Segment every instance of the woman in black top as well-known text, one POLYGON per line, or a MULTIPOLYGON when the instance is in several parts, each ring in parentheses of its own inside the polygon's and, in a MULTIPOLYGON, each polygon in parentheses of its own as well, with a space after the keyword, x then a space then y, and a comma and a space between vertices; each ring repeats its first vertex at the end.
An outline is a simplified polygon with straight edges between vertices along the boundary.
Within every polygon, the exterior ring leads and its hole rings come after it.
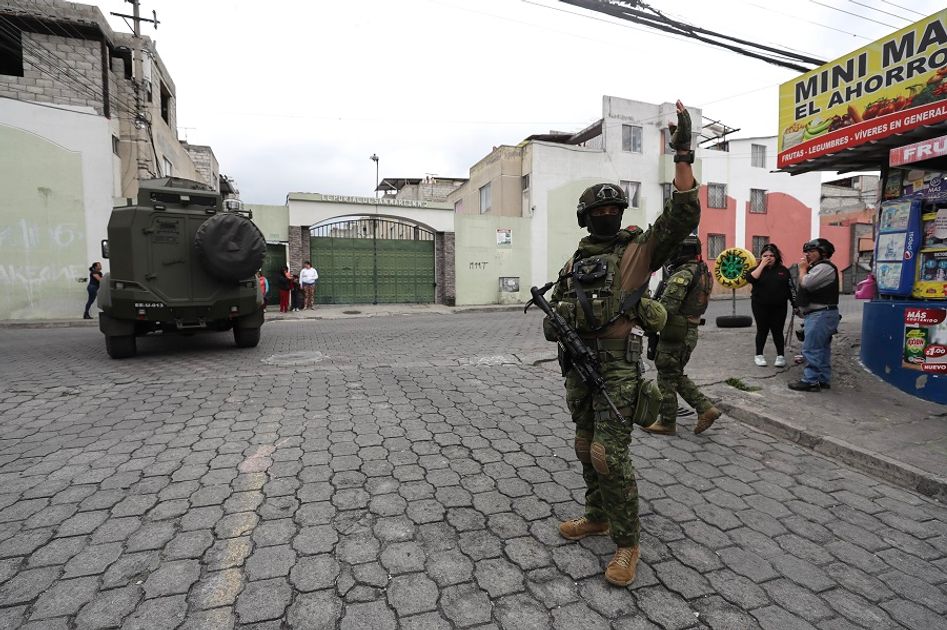
POLYGON ((102 278, 102 266, 100 262, 94 262, 89 269, 89 279, 87 287, 88 299, 85 306, 83 319, 93 319, 89 311, 96 298, 102 278))
POLYGON ((751 303, 753 314, 757 324, 755 365, 762 367, 768 365, 762 351, 767 338, 771 333, 777 354, 774 366, 783 367, 787 364, 784 356, 785 344, 783 329, 788 311, 787 304, 794 304, 794 293, 790 273, 783 263, 781 253, 776 244, 768 243, 760 251, 760 262, 756 268, 746 272, 745 277, 752 286, 751 303))

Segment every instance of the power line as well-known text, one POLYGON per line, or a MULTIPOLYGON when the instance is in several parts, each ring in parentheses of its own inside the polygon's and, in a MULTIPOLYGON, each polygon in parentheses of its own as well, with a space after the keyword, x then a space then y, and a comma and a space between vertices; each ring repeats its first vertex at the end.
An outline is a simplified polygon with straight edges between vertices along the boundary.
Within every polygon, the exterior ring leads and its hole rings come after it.
POLYGON ((884 3, 895 7, 915 14, 926 18, 925 14, 909 8, 895 3, 888 0, 880 0, 884 3))
POLYGON ((600 0, 560 0, 560 2, 576 6, 647 26, 654 29, 680 35, 772 64, 803 72, 811 70, 811 66, 822 66, 826 61, 817 58, 753 42, 672 19, 650 6, 638 0, 634 0, 630 3, 604 2, 600 0), (649 13, 626 6, 626 4, 646 9, 649 13))
POLYGON ((857 0, 849 0, 851 3, 862 6, 871 10, 900 19, 909 22, 913 21, 900 15, 879 9, 876 8, 864 3, 857 0))
POLYGON ((862 19, 871 22, 897 30, 899 27, 870 18, 826 4, 817 0, 809 0, 810 2, 836 11, 862 19))
POLYGON ((866 40, 871 41, 873 38, 868 37, 821 23, 806 19, 792 14, 786 13, 752 2, 747 2, 748 5, 771 12, 775 14, 794 19, 827 29, 860 38, 866 40))

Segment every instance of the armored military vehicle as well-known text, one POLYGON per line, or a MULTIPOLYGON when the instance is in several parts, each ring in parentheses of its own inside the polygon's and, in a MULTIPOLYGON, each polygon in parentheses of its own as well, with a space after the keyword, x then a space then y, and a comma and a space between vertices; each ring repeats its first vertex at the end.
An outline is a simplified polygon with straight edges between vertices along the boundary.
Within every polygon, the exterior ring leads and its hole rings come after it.
POLYGON ((167 177, 141 181, 136 204, 113 208, 108 225, 108 240, 102 243, 103 256, 110 259, 110 272, 105 274, 98 295, 100 331, 104 332, 107 352, 114 359, 132 357, 136 352, 136 337, 158 333, 190 333, 232 330, 237 347, 253 347, 258 345, 263 318, 261 289, 254 273, 261 268, 266 249, 265 237, 251 221, 252 215, 235 199, 226 199, 202 183, 180 178, 167 177))

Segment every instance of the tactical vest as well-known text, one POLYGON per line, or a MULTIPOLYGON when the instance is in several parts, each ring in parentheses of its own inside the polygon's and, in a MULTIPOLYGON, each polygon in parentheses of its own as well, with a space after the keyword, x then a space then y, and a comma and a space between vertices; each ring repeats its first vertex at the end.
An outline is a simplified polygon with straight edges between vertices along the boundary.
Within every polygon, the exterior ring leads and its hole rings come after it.
POLYGON ((837 267, 828 260, 820 260, 813 265, 810 270, 821 264, 829 265, 835 272, 835 280, 827 285, 813 291, 806 289, 801 286, 798 292, 798 302, 800 306, 806 306, 810 304, 839 305, 839 276, 837 267))
POLYGON ((564 279, 565 285, 562 297, 557 307, 558 311, 580 335, 593 335, 622 316, 622 304, 626 296, 620 286, 619 263, 629 242, 619 242, 612 251, 583 258, 574 258, 572 264, 572 272, 564 279))
POLYGON ((706 312, 713 286, 713 278, 707 266, 703 261, 699 261, 695 266, 692 279, 688 288, 688 292, 681 305, 680 314, 690 319, 698 318, 706 312))

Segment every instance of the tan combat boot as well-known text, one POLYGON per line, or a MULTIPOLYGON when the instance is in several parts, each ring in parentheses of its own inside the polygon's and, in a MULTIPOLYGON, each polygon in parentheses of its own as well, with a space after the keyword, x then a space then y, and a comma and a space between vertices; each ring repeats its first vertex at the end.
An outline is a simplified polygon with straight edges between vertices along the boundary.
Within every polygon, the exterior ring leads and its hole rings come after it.
POLYGON ((636 569, 639 558, 639 545, 631 548, 627 547, 619 547, 614 556, 607 566, 605 573, 606 580, 610 583, 617 586, 626 586, 630 584, 635 580, 636 574, 636 569))
POLYGON ((676 425, 672 424, 671 425, 665 424, 660 420, 659 420, 646 427, 640 427, 645 431, 653 434, 664 435, 676 435, 676 425))
POLYGON ((699 414, 697 422, 694 431, 695 434, 699 434, 712 426, 716 419, 718 419, 723 413, 716 408, 717 407, 711 406, 703 412, 699 414))
POLYGON ((591 535, 600 535, 609 533, 609 526, 608 522, 594 522, 585 516, 567 521, 560 524, 559 529, 560 534, 565 538, 571 540, 579 540, 591 535))

